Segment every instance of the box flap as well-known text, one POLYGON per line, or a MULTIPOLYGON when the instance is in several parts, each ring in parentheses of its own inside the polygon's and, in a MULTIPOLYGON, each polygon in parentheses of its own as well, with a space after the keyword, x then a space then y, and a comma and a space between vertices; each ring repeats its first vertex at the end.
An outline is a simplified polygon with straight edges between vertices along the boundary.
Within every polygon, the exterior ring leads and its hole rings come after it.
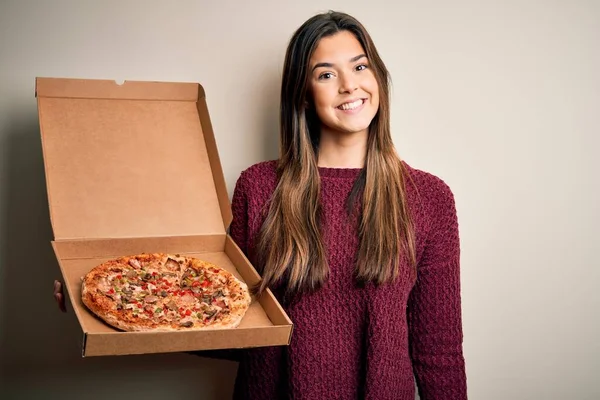
POLYGON ((231 220, 231 209, 202 85, 195 83, 146 82, 127 81, 121 85, 109 80, 50 78, 36 78, 36 88, 51 220, 55 239, 149 237, 224 234, 231 220))

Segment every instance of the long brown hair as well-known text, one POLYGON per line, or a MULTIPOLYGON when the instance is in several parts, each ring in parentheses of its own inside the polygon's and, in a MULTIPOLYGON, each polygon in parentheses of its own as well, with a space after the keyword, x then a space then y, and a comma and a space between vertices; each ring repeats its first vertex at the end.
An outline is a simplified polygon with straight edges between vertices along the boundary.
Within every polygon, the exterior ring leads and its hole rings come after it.
POLYGON ((326 249, 322 241, 321 232, 320 178, 317 163, 320 129, 320 123, 314 111, 307 107, 309 61, 321 38, 333 35, 344 30, 353 33, 364 49, 379 86, 380 100, 379 109, 369 128, 366 161, 347 201, 349 214, 361 209, 359 228, 360 245, 357 254, 355 275, 358 282, 373 282, 380 285, 398 277, 402 255, 411 266, 415 264, 414 231, 407 206, 405 183, 406 171, 394 147, 390 132, 389 74, 365 28, 355 18, 343 13, 330 11, 310 18, 293 35, 286 51, 280 98, 280 154, 277 171, 278 183, 270 202, 256 245, 256 252, 262 279, 255 289, 258 293, 273 285, 284 287, 287 295, 317 289, 325 282, 329 272, 326 249))

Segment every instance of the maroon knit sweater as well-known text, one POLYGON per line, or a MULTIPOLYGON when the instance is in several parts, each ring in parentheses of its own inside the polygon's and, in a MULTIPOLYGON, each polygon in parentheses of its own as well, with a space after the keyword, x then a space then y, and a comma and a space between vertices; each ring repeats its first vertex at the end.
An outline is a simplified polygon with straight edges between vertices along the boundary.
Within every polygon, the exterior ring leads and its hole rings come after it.
MULTIPOLYGON (((251 400, 284 399, 331 400, 336 399, 415 400, 415 377, 421 400, 462 400, 467 398, 465 366, 463 357, 459 265, 459 241, 457 217, 452 192, 442 180, 428 173, 407 166, 414 188, 409 180, 407 189, 409 205, 415 224, 418 267, 417 281, 411 280, 407 268, 396 283, 378 287, 371 285, 361 288, 353 281, 354 259, 358 246, 356 223, 349 220, 344 208, 345 201, 359 173, 360 169, 319 168, 322 186, 323 227, 330 270, 330 275, 324 287, 314 294, 307 295, 285 308, 295 326, 289 346, 249 349, 242 352, 235 388, 234 398, 251 400)), ((252 262, 256 262, 254 251, 255 240, 264 218, 263 210, 276 186, 275 161, 269 161, 254 165, 243 172, 237 182, 232 203, 234 217, 230 232, 232 237, 252 262)))

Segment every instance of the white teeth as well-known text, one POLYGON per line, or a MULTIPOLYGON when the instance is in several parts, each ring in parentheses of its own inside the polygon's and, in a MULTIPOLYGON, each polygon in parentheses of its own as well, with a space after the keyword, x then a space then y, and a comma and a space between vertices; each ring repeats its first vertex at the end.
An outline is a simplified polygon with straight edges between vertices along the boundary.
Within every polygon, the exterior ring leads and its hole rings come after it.
POLYGON ((350 110, 355 109, 361 105, 362 105, 363 101, 362 100, 358 100, 356 101, 351 103, 347 103, 343 104, 338 107, 339 108, 343 110, 350 110))

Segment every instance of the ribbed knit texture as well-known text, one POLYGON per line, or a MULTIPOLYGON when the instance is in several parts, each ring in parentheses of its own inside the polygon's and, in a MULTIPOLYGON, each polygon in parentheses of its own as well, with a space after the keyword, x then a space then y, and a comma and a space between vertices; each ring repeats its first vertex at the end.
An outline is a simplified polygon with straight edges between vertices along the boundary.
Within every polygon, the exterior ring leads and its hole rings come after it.
MULTIPOLYGON (((458 225, 452 192, 444 182, 432 175, 407 166, 415 187, 408 183, 408 199, 416 230, 418 269, 417 282, 411 281, 406 266, 397 283, 376 287, 370 284, 363 288, 356 286, 353 279, 354 263, 358 242, 356 221, 349 220, 344 208, 345 201, 360 171, 356 169, 319 168, 322 183, 323 229, 331 275, 324 287, 314 294, 306 295, 285 309, 295 326, 290 346, 251 349, 243 351, 233 396, 237 399, 260 399, 331 400, 335 399, 410 400, 415 399, 414 376, 422 400, 462 400, 467 398, 461 326, 458 225)), ((264 210, 276 186, 275 161, 258 163, 244 171, 236 184, 232 203, 234 218, 230 232, 232 237, 252 262, 256 262, 254 251, 255 241, 264 217, 264 210)))

